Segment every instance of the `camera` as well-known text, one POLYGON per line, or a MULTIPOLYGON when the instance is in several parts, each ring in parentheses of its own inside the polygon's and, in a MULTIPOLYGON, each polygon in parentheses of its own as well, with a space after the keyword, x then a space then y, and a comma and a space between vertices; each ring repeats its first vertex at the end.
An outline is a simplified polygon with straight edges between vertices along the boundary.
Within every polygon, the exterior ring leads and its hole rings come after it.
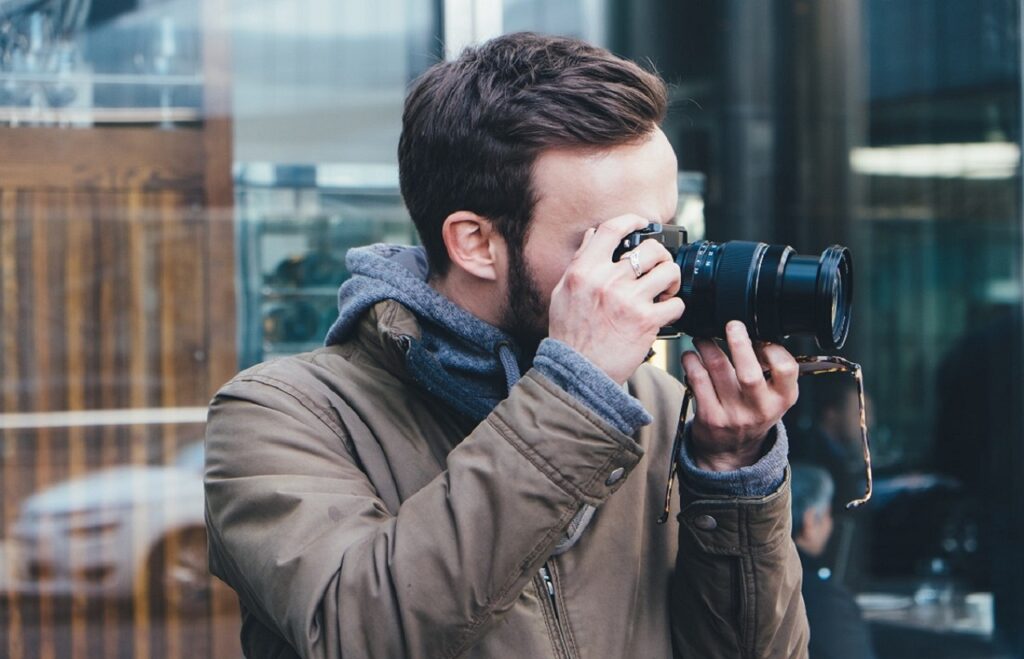
POLYGON ((682 227, 652 223, 647 228, 627 235, 615 252, 614 261, 646 240, 656 240, 665 246, 681 269, 681 287, 678 294, 687 305, 683 316, 658 334, 665 339, 684 333, 694 337, 723 337, 726 323, 735 319, 744 322, 752 339, 777 342, 791 335, 813 335, 822 351, 842 348, 848 335, 853 294, 852 259, 849 248, 839 245, 830 246, 817 257, 797 254, 791 246, 745 241, 714 242, 703 240, 688 244, 686 230, 682 227))

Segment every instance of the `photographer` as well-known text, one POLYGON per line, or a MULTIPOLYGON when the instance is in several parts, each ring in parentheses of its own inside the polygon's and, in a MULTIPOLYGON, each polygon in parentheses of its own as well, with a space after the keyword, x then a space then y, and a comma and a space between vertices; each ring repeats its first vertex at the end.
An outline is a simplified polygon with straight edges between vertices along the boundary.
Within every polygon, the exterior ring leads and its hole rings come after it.
POLYGON ((248 657, 803 657, 809 640, 800 590, 800 565, 791 539, 785 432, 778 420, 797 398, 797 364, 780 345, 752 344, 742 323, 730 323, 726 337, 732 360, 709 339, 682 359, 698 406, 680 455, 681 493, 672 503, 670 524, 657 525, 683 390, 679 382, 643 362, 660 328, 683 314, 679 268, 662 245, 647 240, 617 263, 612 256, 621 239, 652 221, 671 222, 677 203, 675 154, 659 127, 667 107, 664 82, 637 66, 577 40, 516 34, 494 40, 426 71, 407 97, 398 156, 403 196, 422 239, 423 249, 378 245, 349 252, 351 278, 339 289, 339 317, 321 350, 263 364, 239 374, 215 396, 208 421, 206 486, 211 570, 238 591, 242 612, 242 645, 248 657))

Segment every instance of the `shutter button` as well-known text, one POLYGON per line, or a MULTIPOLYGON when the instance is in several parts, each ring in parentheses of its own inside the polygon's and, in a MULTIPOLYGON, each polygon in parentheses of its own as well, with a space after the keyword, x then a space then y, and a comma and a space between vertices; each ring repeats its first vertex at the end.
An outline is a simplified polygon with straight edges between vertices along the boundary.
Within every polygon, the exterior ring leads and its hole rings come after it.
POLYGON ((700 515, 695 518, 693 522, 698 529, 705 531, 710 531, 717 528, 717 521, 714 517, 704 514, 706 515, 700 515))
POLYGON ((609 475, 605 482, 606 486, 611 486, 617 482, 624 476, 625 470, 622 466, 612 471, 609 475))

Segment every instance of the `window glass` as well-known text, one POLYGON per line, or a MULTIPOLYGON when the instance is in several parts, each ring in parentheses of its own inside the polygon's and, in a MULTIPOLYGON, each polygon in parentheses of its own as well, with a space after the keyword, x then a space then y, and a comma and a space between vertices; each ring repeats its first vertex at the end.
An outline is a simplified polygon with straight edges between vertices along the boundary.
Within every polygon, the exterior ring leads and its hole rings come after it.
POLYGON ((571 36, 584 39, 599 45, 606 45, 609 21, 609 2, 604 0, 506 0, 503 4, 503 28, 506 33, 524 31, 571 36))
POLYGON ((317 345, 333 317, 337 285, 347 276, 343 257, 348 246, 378 241, 411 242, 414 235, 399 198, 395 157, 405 88, 440 52, 439 4, 425 1, 329 2, 142 0, 136 2, 0 2, 0 491, 0 657, 240 657, 237 597, 208 573, 203 508, 203 438, 207 404, 214 391, 244 365, 317 345))
MULTIPOLYGON (((878 657, 1017 657, 1022 651, 1022 583, 1009 567, 1020 538, 1022 427, 1021 355, 1022 243, 1020 166, 1021 88, 1019 4, 998 0, 966 4, 936 0, 865 0, 847 3, 690 3, 673 8, 657 2, 614 3, 612 16, 629 18, 610 25, 609 46, 636 59, 649 59, 672 84, 673 108, 664 127, 679 154, 680 168, 704 172, 707 235, 714 240, 745 239, 790 244, 802 253, 818 253, 832 243, 847 244, 853 252, 855 296, 851 337, 840 355, 864 365, 876 492, 870 504, 849 512, 842 504, 864 490, 857 399, 852 381, 836 375, 801 380, 801 403, 787 416, 791 461, 824 466, 835 485, 830 542, 807 577, 839 586, 855 596, 878 657)), ((813 343, 793 338, 786 345, 796 354, 815 352, 813 343)))
MULTIPOLYGON (((416 241, 398 192, 396 150, 406 85, 441 55, 443 3, 420 0, 341 2, 330 0, 154 0, 0 2, 0 657, 239 656, 237 598, 207 572, 202 490, 203 434, 209 396, 241 367, 318 346, 333 316, 347 248, 368 243, 416 241)), ((502 28, 578 36, 655 67, 670 83, 671 110, 664 127, 679 156, 681 201, 677 220, 696 238, 786 243, 809 255, 841 242, 854 252, 856 293, 852 333, 841 355, 864 365, 875 472, 875 498, 852 512, 841 505, 864 486, 852 392, 842 375, 803 380, 800 404, 787 418, 792 461, 822 465, 835 485, 830 540, 810 576, 841 588, 856 602, 877 657, 1024 657, 1024 571, 1017 569, 1016 548, 1024 545, 1024 430, 1022 424, 1021 16, 1018 3, 1007 0, 890 0, 681 3, 652 0, 503 0, 502 28)), ((686 338, 658 345, 657 363, 675 372, 686 338)), ((795 338, 786 344, 794 353, 811 354, 814 344, 795 338)))

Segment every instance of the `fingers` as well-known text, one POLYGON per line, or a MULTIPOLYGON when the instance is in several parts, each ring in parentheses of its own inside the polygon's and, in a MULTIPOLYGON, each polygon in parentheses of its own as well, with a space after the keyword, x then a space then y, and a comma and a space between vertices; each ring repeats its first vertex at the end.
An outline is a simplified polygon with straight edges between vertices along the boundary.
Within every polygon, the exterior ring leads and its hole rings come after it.
MULTIPOLYGON (((669 292, 673 295, 679 288, 681 279, 680 268, 674 261, 663 261, 643 275, 634 285, 636 289, 636 294, 646 299, 654 300, 664 293, 669 292)), ((634 276, 631 271, 630 277, 634 276)))
POLYGON ((706 422, 711 421, 720 421, 725 418, 725 413, 719 400, 712 380, 699 355, 691 351, 687 351, 682 356, 682 362, 686 377, 686 383, 692 391, 697 402, 696 414, 706 422))
POLYGON ((719 399, 723 402, 735 398, 739 388, 732 365, 728 357, 715 341, 710 339, 694 339, 693 344, 697 350, 704 367, 707 371, 719 399))
POLYGON ((700 366, 707 375, 718 403, 724 407, 744 406, 763 414, 773 413, 780 397, 787 408, 795 402, 797 393, 797 363, 789 353, 781 346, 759 342, 755 349, 748 335, 745 325, 739 321, 732 321, 726 325, 726 338, 729 348, 729 355, 712 339, 695 339, 693 343, 698 353, 700 366), (773 375, 770 383, 765 376, 766 370, 773 375))
POLYGON ((698 353, 688 352, 682 356, 687 380, 697 405, 692 437, 696 450, 706 456, 732 456, 723 462, 708 461, 708 465, 721 464, 725 470, 753 464, 758 459, 760 448, 770 429, 797 400, 798 363, 782 346, 759 342, 753 345, 743 322, 732 321, 726 325, 726 339, 732 359, 711 339, 694 339, 698 353), (765 371, 772 376, 766 381, 765 371))
POLYGON ((782 346, 775 344, 758 342, 754 349, 760 360, 771 374, 771 378, 767 382, 768 387, 774 391, 785 400, 788 406, 792 406, 796 401, 799 395, 797 380, 799 375, 799 365, 790 353, 782 346))
POLYGON ((620 279, 638 279, 637 295, 647 297, 659 302, 665 301, 676 295, 681 287, 681 272, 672 255, 661 243, 653 240, 646 240, 633 250, 622 256, 617 267, 620 279), (632 262, 637 262, 641 274, 638 278, 632 262))
POLYGON ((741 321, 733 320, 726 324, 726 336, 735 370, 735 377, 741 391, 747 398, 756 398, 762 396, 768 387, 763 370, 755 353, 745 325, 741 321))
POLYGON ((654 319, 659 329, 669 325, 677 320, 682 316, 685 309, 685 305, 681 298, 673 296, 665 300, 654 303, 654 319))
POLYGON ((628 214, 604 222, 598 226, 583 255, 587 258, 603 261, 611 261, 614 252, 624 237, 633 232, 647 227, 651 221, 638 215, 628 214))
POLYGON ((644 240, 637 247, 621 256, 619 262, 632 274, 632 268, 629 262, 631 254, 636 253, 639 258, 639 263, 641 268, 641 272, 646 272, 652 269, 662 262, 672 260, 672 255, 664 246, 664 245, 656 240, 644 240))
POLYGON ((574 260, 580 258, 581 256, 587 248, 593 237, 596 232, 596 228, 589 228, 585 232, 580 246, 575 253, 574 260))

